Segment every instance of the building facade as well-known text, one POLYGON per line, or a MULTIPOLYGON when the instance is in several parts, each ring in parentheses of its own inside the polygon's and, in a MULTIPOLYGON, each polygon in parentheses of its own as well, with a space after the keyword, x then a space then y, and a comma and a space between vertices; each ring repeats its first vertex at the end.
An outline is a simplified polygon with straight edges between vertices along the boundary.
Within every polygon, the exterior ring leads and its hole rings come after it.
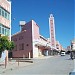
POLYGON ((15 45, 15 47, 12 51, 12 56, 15 57, 27 57, 27 58, 31 57, 36 58, 34 57, 45 56, 59 54, 57 53, 61 51, 59 50, 63 50, 62 46, 57 40, 56 42, 55 33, 55 29, 54 18, 52 14, 51 13, 49 20, 50 34, 50 38, 46 38, 41 35, 40 34, 39 29, 39 25, 33 20, 30 21, 26 23, 27 22, 22 21, 20 22, 21 30, 22 31, 15 33, 17 34, 12 35, 12 41, 14 41, 15 45))
POLYGON ((12 34, 12 39, 15 43, 15 47, 12 52, 12 56, 15 57, 28 57, 26 58, 32 57, 33 58, 45 55, 49 55, 50 52, 49 52, 51 48, 50 43, 47 39, 40 35, 39 31, 39 27, 35 21, 33 20, 32 20, 28 22, 24 25, 20 25, 23 27, 21 27, 21 31, 13 35, 12 34))
POLYGON ((9 37, 10 41, 11 39, 11 2, 7 0, 0 0, 0 36, 4 36, 4 35, 9 37))
POLYGON ((74 51, 75 51, 75 37, 71 42, 71 50, 74 51))
POLYGON ((64 50, 62 46, 59 42, 60 41, 56 41, 56 49, 60 52, 62 50, 64 50))
MULTIPOLYGON (((0 0, 0 37, 3 36, 8 36, 8 39, 11 40, 11 1, 7 0, 0 0)), ((7 56, 6 60, 8 61, 8 51, 6 50, 5 49, 6 53, 6 58, 7 56)))
POLYGON ((67 46, 67 51, 75 51, 75 38, 72 40, 71 41, 70 46, 67 46))

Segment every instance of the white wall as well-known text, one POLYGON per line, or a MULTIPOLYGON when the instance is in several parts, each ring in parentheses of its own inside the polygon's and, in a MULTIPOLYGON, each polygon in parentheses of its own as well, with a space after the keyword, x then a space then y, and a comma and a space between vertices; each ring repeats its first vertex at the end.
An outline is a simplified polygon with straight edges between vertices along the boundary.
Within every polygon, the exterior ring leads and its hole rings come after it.
POLYGON ((36 47, 33 43, 33 58, 38 57, 38 47, 36 47))
POLYGON ((73 47, 72 49, 75 50, 75 44, 74 42, 73 47))

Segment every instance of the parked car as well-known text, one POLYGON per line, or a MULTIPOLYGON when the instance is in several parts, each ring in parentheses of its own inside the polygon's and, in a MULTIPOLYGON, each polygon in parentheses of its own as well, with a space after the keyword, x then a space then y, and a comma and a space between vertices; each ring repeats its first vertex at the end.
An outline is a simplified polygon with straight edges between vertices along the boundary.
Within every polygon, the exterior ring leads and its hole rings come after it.
POLYGON ((61 56, 65 56, 65 52, 61 52, 61 56))

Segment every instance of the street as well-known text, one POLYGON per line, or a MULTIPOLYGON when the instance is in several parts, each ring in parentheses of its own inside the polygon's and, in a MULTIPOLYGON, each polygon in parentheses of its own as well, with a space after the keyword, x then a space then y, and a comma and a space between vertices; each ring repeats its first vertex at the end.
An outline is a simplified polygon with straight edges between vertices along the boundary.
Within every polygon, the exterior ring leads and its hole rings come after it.
POLYGON ((11 74, 16 75, 69 75, 69 71, 70 73, 73 69, 74 63, 73 61, 75 60, 71 60, 69 56, 67 55, 65 56, 55 56, 43 59, 33 59, 33 62, 35 62, 31 65, 23 67, 12 69, 14 70, 7 70, 3 73, 0 75, 13 75, 11 74))

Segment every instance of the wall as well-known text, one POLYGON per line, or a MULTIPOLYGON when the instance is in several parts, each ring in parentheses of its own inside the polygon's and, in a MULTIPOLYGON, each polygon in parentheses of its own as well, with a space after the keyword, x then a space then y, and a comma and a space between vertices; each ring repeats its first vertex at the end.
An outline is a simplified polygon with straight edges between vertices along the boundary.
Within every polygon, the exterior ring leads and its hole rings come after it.
POLYGON ((33 54, 32 51, 33 53, 32 48, 32 22, 31 21, 27 23, 26 24, 23 29, 25 29, 15 35, 12 36, 12 40, 16 43, 14 44, 17 45, 17 50, 16 47, 13 49, 13 57, 30 57, 28 56, 30 51, 31 58, 32 56, 33 58, 33 54), (22 50, 19 48, 22 43, 24 44, 24 50, 22 50))
POLYGON ((40 38, 39 35, 39 28, 35 21, 32 20, 32 35, 33 47, 33 58, 38 57, 39 53, 38 51, 38 47, 35 46, 35 41, 40 38))
MULTIPOLYGON (((11 10, 11 4, 7 3, 9 2, 5 0, 0 0, 0 6, 2 7, 10 13, 12 12, 10 12, 11 10)), ((9 24, 10 26, 10 21, 5 18, 1 16, 0 17, 0 23, 8 27, 10 27, 9 24)))

